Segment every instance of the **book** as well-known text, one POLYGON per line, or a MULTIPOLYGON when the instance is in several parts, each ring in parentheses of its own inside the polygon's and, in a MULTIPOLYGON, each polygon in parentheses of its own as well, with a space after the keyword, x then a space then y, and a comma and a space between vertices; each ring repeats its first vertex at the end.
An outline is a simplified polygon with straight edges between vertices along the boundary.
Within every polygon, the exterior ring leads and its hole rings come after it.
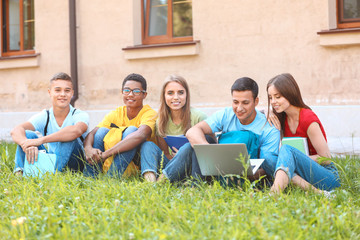
POLYGON ((282 145, 289 145, 299 150, 304 153, 304 154, 309 155, 309 150, 307 140, 307 138, 301 137, 284 137, 282 140, 282 145))
POLYGON ((37 177, 41 178, 45 173, 49 173, 53 174, 55 171, 56 156, 55 154, 51 154, 44 152, 40 152, 39 150, 38 156, 38 160, 33 163, 35 164, 29 164, 27 160, 25 158, 24 171, 24 176, 28 176, 37 177))
POLYGON ((167 135, 169 136, 164 137, 164 139, 172 151, 172 147, 175 147, 177 149, 181 149, 179 148, 185 144, 185 143, 189 142, 187 138, 183 135, 179 135, 175 136, 167 135))

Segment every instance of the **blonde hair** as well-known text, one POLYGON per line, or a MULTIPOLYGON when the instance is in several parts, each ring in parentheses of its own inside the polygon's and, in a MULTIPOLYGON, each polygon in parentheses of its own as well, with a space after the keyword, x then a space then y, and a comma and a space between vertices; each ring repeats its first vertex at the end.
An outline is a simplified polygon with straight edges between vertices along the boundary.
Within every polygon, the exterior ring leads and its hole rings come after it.
POLYGON ((176 75, 169 75, 165 80, 164 85, 163 83, 160 99, 160 107, 158 113, 158 131, 159 135, 163 137, 166 136, 166 127, 169 120, 169 115, 171 114, 171 110, 169 106, 166 104, 165 95, 165 89, 168 84, 172 82, 175 82, 183 86, 186 92, 186 102, 182 109, 181 116, 182 121, 181 126, 182 126, 183 134, 185 134, 187 130, 191 127, 191 123, 190 102, 190 94, 188 85, 186 81, 183 77, 176 75))

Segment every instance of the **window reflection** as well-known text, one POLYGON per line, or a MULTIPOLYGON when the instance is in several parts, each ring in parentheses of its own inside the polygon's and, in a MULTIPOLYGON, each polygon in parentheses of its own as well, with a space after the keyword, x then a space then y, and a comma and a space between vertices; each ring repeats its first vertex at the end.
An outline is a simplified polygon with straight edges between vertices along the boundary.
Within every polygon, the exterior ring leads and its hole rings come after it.
POLYGON ((149 36, 153 36, 166 35, 167 31, 167 21, 168 21, 167 17, 168 9, 168 5, 167 0, 152 0, 150 4, 150 10, 149 31, 149 36))
POLYGON ((24 0, 23 3, 23 13, 24 25, 23 29, 24 39, 24 50, 33 50, 34 48, 35 37, 34 30, 35 26, 34 13, 34 1, 32 0, 24 0))
POLYGON ((192 36, 193 32, 192 31, 192 3, 191 1, 179 0, 173 0, 173 36, 175 37, 192 36))
POLYGON ((344 0, 344 8, 343 13, 344 19, 347 19, 360 18, 360 0, 344 0))
POLYGON ((10 50, 20 50, 20 25, 19 4, 19 0, 9 0, 9 46, 10 50))

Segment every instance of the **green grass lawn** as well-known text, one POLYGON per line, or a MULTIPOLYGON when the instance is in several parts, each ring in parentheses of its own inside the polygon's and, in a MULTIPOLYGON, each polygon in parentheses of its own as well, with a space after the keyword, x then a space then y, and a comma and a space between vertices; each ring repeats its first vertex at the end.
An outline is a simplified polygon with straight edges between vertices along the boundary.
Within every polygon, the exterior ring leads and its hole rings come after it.
POLYGON ((42 179, 28 179, 12 175, 14 163, 15 145, 3 143, 0 148, 0 239, 360 239, 360 157, 337 158, 333 160, 338 164, 343 186, 335 191, 336 197, 331 199, 308 192, 304 192, 296 188, 291 188, 285 193, 277 197, 270 196, 268 190, 261 191, 250 188, 243 190, 236 188, 223 188, 216 182, 211 185, 204 184, 197 187, 188 187, 181 185, 147 183, 138 178, 124 179, 114 179, 103 176, 96 180, 77 174, 66 173, 46 176, 42 179))

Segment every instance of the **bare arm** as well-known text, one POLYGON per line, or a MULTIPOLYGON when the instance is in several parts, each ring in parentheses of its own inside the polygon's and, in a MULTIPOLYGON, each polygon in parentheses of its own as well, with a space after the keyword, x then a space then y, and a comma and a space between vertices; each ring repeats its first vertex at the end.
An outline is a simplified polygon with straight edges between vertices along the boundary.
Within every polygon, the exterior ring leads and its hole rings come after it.
POLYGON ((74 125, 65 127, 62 129, 56 132, 46 136, 40 137, 36 139, 28 139, 21 145, 24 149, 25 148, 32 146, 39 146, 45 143, 54 142, 67 142, 72 141, 77 138, 81 136, 84 132, 85 133, 88 127, 84 122, 79 122, 74 125))
POLYGON ((174 156, 170 155, 169 148, 166 142, 163 137, 157 136, 157 141, 159 148, 163 151, 165 155, 169 160, 173 158, 173 157, 174 156))
POLYGON ((118 142, 115 146, 108 150, 102 153, 102 159, 106 159, 111 156, 117 154, 128 151, 133 149, 145 141, 146 141, 147 138, 151 136, 152 130, 149 126, 145 125, 141 125, 138 129, 138 130, 132 133, 125 137, 122 141, 118 142))
MULTIPOLYGON (((317 162, 319 157, 325 157, 330 158, 331 156, 327 143, 321 131, 319 124, 315 122, 312 122, 308 128, 307 133, 311 142, 318 154, 319 155, 314 155, 310 156, 311 158, 317 162)), ((327 161, 323 164, 329 164, 330 162, 331 161, 327 161)))
POLYGON ((14 142, 17 144, 21 146, 27 139, 26 136, 26 132, 24 131, 29 130, 34 131, 35 129, 33 125, 29 122, 25 122, 17 126, 11 131, 11 135, 14 142))
POLYGON ((66 142, 71 141, 77 138, 78 138, 87 131, 88 127, 86 123, 82 122, 79 122, 74 125, 65 127, 57 132, 51 134, 44 137, 44 142, 48 143, 49 142, 66 142))
POLYGON ((187 131, 186 136, 193 147, 194 144, 208 144, 208 143, 205 137, 206 134, 210 135, 213 134, 213 133, 210 127, 205 121, 201 121, 187 131))

